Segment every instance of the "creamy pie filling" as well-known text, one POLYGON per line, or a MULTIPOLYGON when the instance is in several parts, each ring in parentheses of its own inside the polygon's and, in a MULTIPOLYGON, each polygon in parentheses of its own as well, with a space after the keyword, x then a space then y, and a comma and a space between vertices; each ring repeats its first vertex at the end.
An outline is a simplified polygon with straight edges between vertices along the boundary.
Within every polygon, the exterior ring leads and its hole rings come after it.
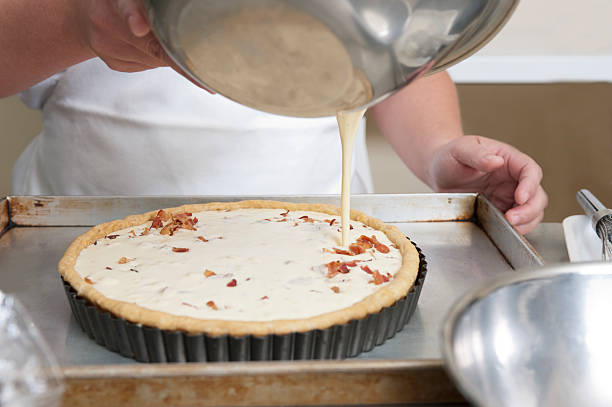
POLYGON ((402 263, 401 253, 382 232, 351 219, 348 247, 340 247, 340 217, 317 212, 276 209, 237 209, 229 211, 207 211, 170 216, 162 212, 151 222, 113 232, 83 249, 77 258, 75 269, 84 280, 105 296, 112 299, 136 304, 142 307, 179 316, 188 316, 201 319, 218 319, 238 321, 264 321, 306 318, 346 308, 360 301, 391 281, 402 263))

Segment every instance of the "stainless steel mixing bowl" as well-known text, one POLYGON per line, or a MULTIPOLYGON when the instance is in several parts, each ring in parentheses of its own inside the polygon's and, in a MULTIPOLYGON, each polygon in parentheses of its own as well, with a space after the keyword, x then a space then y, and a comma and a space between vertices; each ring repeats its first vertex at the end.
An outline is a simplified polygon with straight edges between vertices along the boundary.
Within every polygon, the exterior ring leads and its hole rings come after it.
POLYGON ((512 272, 464 296, 452 309, 443 327, 443 351, 447 368, 466 397, 478 406, 612 406, 612 265, 604 263, 576 263, 558 266, 552 266, 525 272, 512 272))
POLYGON ((409 83, 423 73, 439 71, 463 59, 484 45, 501 27, 509 17, 518 0, 145 0, 147 11, 155 33, 168 53, 180 67, 202 85, 242 104, 264 111, 291 116, 312 117, 335 115, 339 111, 370 106, 409 83))

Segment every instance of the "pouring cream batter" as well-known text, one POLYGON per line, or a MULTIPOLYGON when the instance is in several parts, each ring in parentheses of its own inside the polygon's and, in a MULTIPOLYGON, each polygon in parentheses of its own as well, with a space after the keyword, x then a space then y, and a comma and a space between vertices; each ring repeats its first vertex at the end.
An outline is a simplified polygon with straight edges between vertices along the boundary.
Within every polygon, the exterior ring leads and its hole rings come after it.
POLYGON ((350 208, 350 195, 351 173, 351 167, 353 148, 355 135, 360 122, 366 110, 350 112, 338 112, 337 119, 342 146, 342 174, 341 215, 342 233, 341 246, 348 246, 350 242, 349 232, 350 208))

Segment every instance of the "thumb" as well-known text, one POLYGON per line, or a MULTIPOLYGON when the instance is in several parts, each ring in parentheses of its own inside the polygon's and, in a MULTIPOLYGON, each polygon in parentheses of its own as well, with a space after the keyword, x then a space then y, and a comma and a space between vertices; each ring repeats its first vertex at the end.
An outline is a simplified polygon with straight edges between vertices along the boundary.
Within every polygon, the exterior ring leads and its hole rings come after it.
POLYGON ((457 141, 457 142, 450 151, 451 155, 457 162, 481 172, 490 172, 504 165, 505 160, 502 156, 498 156, 484 145, 479 137, 475 136, 464 136, 457 141))

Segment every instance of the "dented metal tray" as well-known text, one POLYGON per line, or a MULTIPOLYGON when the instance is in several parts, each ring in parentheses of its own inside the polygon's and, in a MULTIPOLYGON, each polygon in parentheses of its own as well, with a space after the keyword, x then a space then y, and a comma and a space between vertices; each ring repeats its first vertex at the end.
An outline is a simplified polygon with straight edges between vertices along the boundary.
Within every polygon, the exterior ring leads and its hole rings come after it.
POLYGON ((88 338, 73 318, 57 270, 57 263, 72 240, 93 225, 137 213, 183 204, 256 198, 340 205, 338 196, 216 197, 207 196, 121 197, 10 197, 0 201, 0 290, 16 295, 26 306, 62 366, 66 381, 65 405, 113 406, 144 405, 155 406, 220 405, 284 405, 454 403, 464 401, 443 371, 439 341, 441 323, 450 307, 463 293, 483 280, 514 269, 542 265, 544 260, 526 239, 514 230, 486 198, 477 194, 415 194, 411 195, 357 195, 352 197, 352 207, 396 226, 420 247, 426 255, 429 270, 416 311, 406 327, 383 345, 355 358, 333 361, 308 361, 158 364, 144 365, 109 351, 88 338))

